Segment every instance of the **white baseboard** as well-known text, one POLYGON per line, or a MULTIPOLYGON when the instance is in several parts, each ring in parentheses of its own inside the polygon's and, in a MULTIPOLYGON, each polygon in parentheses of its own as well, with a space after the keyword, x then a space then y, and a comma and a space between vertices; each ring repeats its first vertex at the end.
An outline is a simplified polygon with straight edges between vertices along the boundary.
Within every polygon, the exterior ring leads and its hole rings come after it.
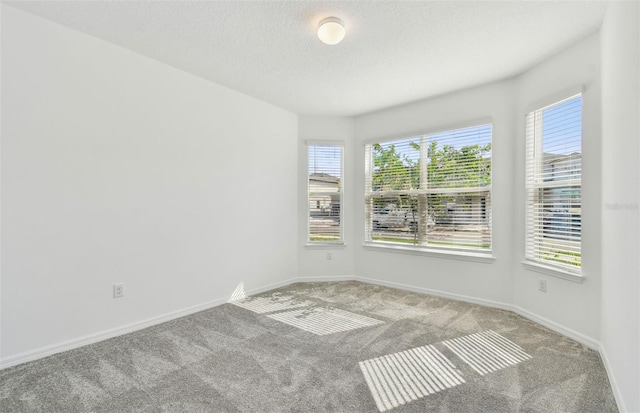
POLYGON ((292 278, 290 283, 307 282, 328 282, 349 281, 353 281, 359 279, 353 275, 338 275, 336 276, 322 276, 304 277, 300 277, 292 278))
POLYGON ((521 316, 544 326, 556 332, 571 338, 576 341, 596 351, 600 350, 600 343, 592 338, 561 325, 522 308, 511 304, 458 294, 392 282, 362 277, 355 277, 355 279, 364 282, 405 290, 423 293, 432 295, 500 309, 511 311, 521 316))
MULTIPOLYGON (((229 297, 223 297, 189 307, 111 329, 105 330, 66 341, 43 347, 38 349, 17 354, 0 360, 0 369, 7 368, 46 357, 58 353, 74 349, 118 336, 137 331, 158 324, 208 309, 229 302, 229 297)), ((251 295, 278 288, 297 282, 332 281, 353 280, 354 276, 337 276, 333 277, 297 277, 269 284, 249 290, 245 291, 245 295, 251 295)))
POLYGON ((600 347, 600 343, 596 340, 588 336, 566 327, 560 324, 540 316, 536 314, 517 306, 512 306, 512 311, 521 316, 535 322, 572 339, 595 351, 599 351, 600 347))
POLYGON ((348 275, 342 276, 308 277, 298 277, 290 279, 282 283, 282 286, 291 284, 297 282, 314 282, 347 281, 352 280, 409 291, 422 293, 466 302, 505 310, 513 312, 521 316, 544 326, 558 333, 566 336, 596 351, 600 351, 600 343, 596 340, 588 336, 583 334, 517 306, 499 301, 490 300, 459 294, 430 289, 411 285, 364 277, 348 275))
POLYGON ((256 293, 288 285, 299 282, 320 282, 343 281, 357 281, 409 291, 422 293, 455 300, 511 311, 521 316, 546 327, 558 333, 566 336, 589 348, 599 352, 601 349, 601 345, 597 340, 543 317, 517 306, 499 301, 490 300, 459 294, 388 281, 365 277, 349 275, 344 275, 340 276, 295 277, 282 282, 261 288, 251 293, 256 293))
POLYGON ((167 313, 154 317, 128 324, 123 326, 94 333, 63 342, 47 346, 34 350, 22 353, 0 360, 0 369, 6 368, 42 358, 65 351, 70 350, 101 341, 114 337, 143 329, 158 324, 191 314, 213 307, 226 303, 227 299, 221 298, 179 310, 167 313))
POLYGON ((409 291, 422 293, 455 300, 461 301, 507 310, 512 310, 512 306, 508 304, 496 301, 489 300, 458 294, 409 285, 364 277, 355 277, 355 280, 378 285, 404 290, 409 291))
MULTIPOLYGON (((596 351, 601 355, 616 401, 621 412, 626 412, 625 405, 614 376, 605 350, 600 343, 592 338, 561 325, 522 308, 511 304, 452 293, 388 281, 350 275, 340 276, 304 277, 295 277, 249 290, 244 293, 250 295, 286 286, 294 283, 307 282, 357 281, 426 294, 512 311, 519 315, 542 325, 552 330, 568 337, 596 351)), ((99 332, 13 356, 0 361, 0 369, 11 367, 58 353, 87 345, 114 337, 143 329, 164 322, 205 310, 229 302, 228 297, 217 299, 176 311, 171 312, 120 327, 99 332)))
MULTIPOLYGON (((318 282, 347 281, 352 280, 394 288, 428 294, 511 311, 540 324, 552 330, 569 337, 586 346, 597 351, 602 355, 608 373, 610 369, 605 355, 599 342, 589 337, 519 307, 506 303, 425 288, 382 280, 350 275, 340 276, 302 277, 294 277, 278 282, 265 285, 245 292, 250 295, 282 287, 299 282, 318 282)), ((117 336, 140 330, 154 325, 205 310, 228 302, 228 298, 219 298, 214 300, 133 323, 120 327, 99 332, 12 356, 0 361, 0 369, 6 368, 104 340, 117 336)), ((614 378, 609 374, 616 398, 620 401, 614 378)))
POLYGON ((598 350, 606 370, 608 378, 609 379, 619 412, 623 413, 628 411, 624 402, 624 400, 617 384, 615 377, 612 373, 611 366, 604 346, 601 343, 598 350))

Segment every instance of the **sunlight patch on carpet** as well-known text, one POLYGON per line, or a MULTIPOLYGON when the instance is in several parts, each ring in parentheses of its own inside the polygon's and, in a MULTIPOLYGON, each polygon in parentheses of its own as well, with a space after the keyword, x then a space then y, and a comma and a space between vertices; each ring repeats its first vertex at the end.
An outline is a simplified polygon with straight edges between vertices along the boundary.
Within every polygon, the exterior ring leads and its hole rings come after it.
POLYGON ((325 307, 310 308, 271 314, 267 315, 268 317, 318 335, 326 335, 385 323, 379 320, 335 308, 325 307))
POLYGON ((285 310, 302 307, 308 307, 315 304, 315 303, 309 301, 296 299, 292 296, 282 295, 274 295, 269 297, 250 297, 242 300, 231 302, 235 305, 247 309, 256 313, 261 314, 285 310))
POLYGON ((488 329, 488 331, 478 333, 442 342, 461 359, 481 375, 484 375, 527 360, 533 357, 526 353, 521 347, 495 332, 488 329))
POLYGON ((418 399, 461 384, 465 382, 457 368, 437 349, 432 344, 399 352, 364 361, 359 363, 360 368, 378 409, 383 412, 418 399))
POLYGON ((419 318, 418 319, 426 317, 434 311, 432 310, 420 308, 407 305, 397 305, 393 306, 389 306, 374 310, 370 311, 372 314, 392 319, 393 320, 400 320, 414 318, 419 318))

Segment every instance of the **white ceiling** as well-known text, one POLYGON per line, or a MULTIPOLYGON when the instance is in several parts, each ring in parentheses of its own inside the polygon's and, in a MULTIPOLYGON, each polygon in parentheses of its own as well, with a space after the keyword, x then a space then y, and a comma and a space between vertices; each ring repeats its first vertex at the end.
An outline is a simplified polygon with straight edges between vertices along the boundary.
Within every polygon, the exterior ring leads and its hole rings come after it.
POLYGON ((68 1, 64 2, 6 2, 12 6, 59 23, 300 114, 351 116, 513 76, 589 34, 598 30, 606 10, 606 1, 412 1, 255 1, 165 2, 68 1), (315 34, 319 20, 332 15, 343 19, 347 30, 346 40, 336 46, 323 45, 315 34))

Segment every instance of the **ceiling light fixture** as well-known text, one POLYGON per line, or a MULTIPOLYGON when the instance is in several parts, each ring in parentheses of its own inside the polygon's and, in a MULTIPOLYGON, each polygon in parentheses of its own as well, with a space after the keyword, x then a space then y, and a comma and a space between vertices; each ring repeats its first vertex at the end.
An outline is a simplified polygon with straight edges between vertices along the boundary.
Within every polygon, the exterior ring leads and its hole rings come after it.
POLYGON ((319 25, 317 34, 320 40, 324 43, 330 45, 334 45, 340 43, 344 39, 346 32, 342 21, 335 17, 329 17, 322 20, 319 25))

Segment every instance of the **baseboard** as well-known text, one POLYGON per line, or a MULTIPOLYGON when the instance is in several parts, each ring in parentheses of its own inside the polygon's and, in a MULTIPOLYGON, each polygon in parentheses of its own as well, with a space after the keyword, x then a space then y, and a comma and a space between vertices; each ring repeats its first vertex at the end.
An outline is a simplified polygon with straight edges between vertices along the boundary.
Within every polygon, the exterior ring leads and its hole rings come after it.
POLYGON ((300 282, 328 282, 349 281, 358 280, 354 275, 337 275, 335 276, 322 276, 302 277, 298 277, 292 278, 290 284, 300 282))
POLYGON ((628 412, 623 398, 616 381, 615 377, 612 373, 611 365, 608 358, 607 353, 603 345, 601 343, 598 350, 606 370, 607 374, 617 405, 619 412, 628 412))
MULTIPOLYGON (((0 369, 7 368, 46 357, 58 353, 74 349, 118 336, 137 331, 158 324, 211 308, 229 302, 229 298, 225 297, 216 299, 180 310, 174 311, 123 326, 87 335, 74 339, 22 353, 0 360, 0 369)), ((312 277, 296 277, 277 282, 268 284, 248 290, 243 292, 247 295, 251 295, 278 288, 298 282, 336 281, 353 280, 354 276, 346 276, 312 277)))
POLYGON ((600 343, 596 340, 590 337, 550 320, 517 306, 512 306, 512 311, 521 316, 535 322, 572 339, 595 351, 599 351, 600 347, 600 343))
MULTIPOLYGON (((576 331, 517 306, 502 302, 431 289, 383 280, 365 277, 349 275, 341 276, 298 277, 297 277, 278 283, 278 287, 289 285, 298 282, 320 282, 343 281, 357 281, 409 291, 422 293, 465 302, 511 311, 521 316, 544 326, 558 333, 566 336, 584 345, 589 348, 599 352, 601 348, 600 343, 592 338, 576 331)), ((262 292, 276 287, 268 287, 255 292, 262 292)))
POLYGON ((607 373, 617 405, 620 412, 627 412, 623 399, 616 381, 611 369, 606 352, 602 345, 596 340, 581 333, 575 331, 520 307, 505 303, 457 294, 424 288, 403 284, 363 277, 354 277, 355 280, 410 291, 414 291, 471 303, 512 311, 521 316, 546 327, 558 333, 568 337, 589 348, 598 352, 602 358, 606 373, 607 373))
POLYGON ((455 300, 461 301, 507 310, 512 310, 512 305, 496 301, 489 300, 458 294, 409 285, 364 277, 356 277, 353 279, 360 281, 373 284, 409 291, 422 293, 455 300))
MULTIPOLYGON (((569 337, 584 345, 597 351, 601 350, 600 344, 591 338, 516 306, 505 303, 420 287, 377 279, 347 275, 339 276, 294 277, 248 290, 244 294, 251 295, 282 287, 299 282, 325 282, 354 280, 383 286, 422 293, 511 311, 540 324, 552 330, 569 337)), ((0 369, 6 368, 52 355, 61 352, 69 350, 139 330, 158 324, 214 307, 228 302, 228 298, 219 298, 214 300, 133 323, 120 327, 84 336, 64 342, 9 357, 0 361, 0 369)))
MULTIPOLYGON (((552 330, 568 337, 596 351, 601 355, 618 407, 621 412, 626 412, 626 408, 610 366, 607 354, 603 346, 597 341, 587 336, 531 312, 520 307, 505 303, 420 287, 377 279, 347 275, 340 276, 302 277, 294 277, 245 291, 246 295, 251 295, 301 282, 357 281, 415 292, 423 293, 456 300, 512 311, 519 315, 542 325, 552 330)), ((133 323, 120 327, 88 335, 71 340, 13 356, 0 361, 0 369, 7 368, 87 345, 121 335, 140 330, 161 323, 202 311, 228 302, 229 298, 221 298, 133 323)))
POLYGON ((12 356, 0 361, 0 369, 6 368, 42 358, 61 352, 70 350, 118 336, 136 331, 158 324, 188 315, 226 303, 229 300, 221 298, 167 313, 154 317, 132 323, 119 327, 87 335, 81 337, 12 356))

